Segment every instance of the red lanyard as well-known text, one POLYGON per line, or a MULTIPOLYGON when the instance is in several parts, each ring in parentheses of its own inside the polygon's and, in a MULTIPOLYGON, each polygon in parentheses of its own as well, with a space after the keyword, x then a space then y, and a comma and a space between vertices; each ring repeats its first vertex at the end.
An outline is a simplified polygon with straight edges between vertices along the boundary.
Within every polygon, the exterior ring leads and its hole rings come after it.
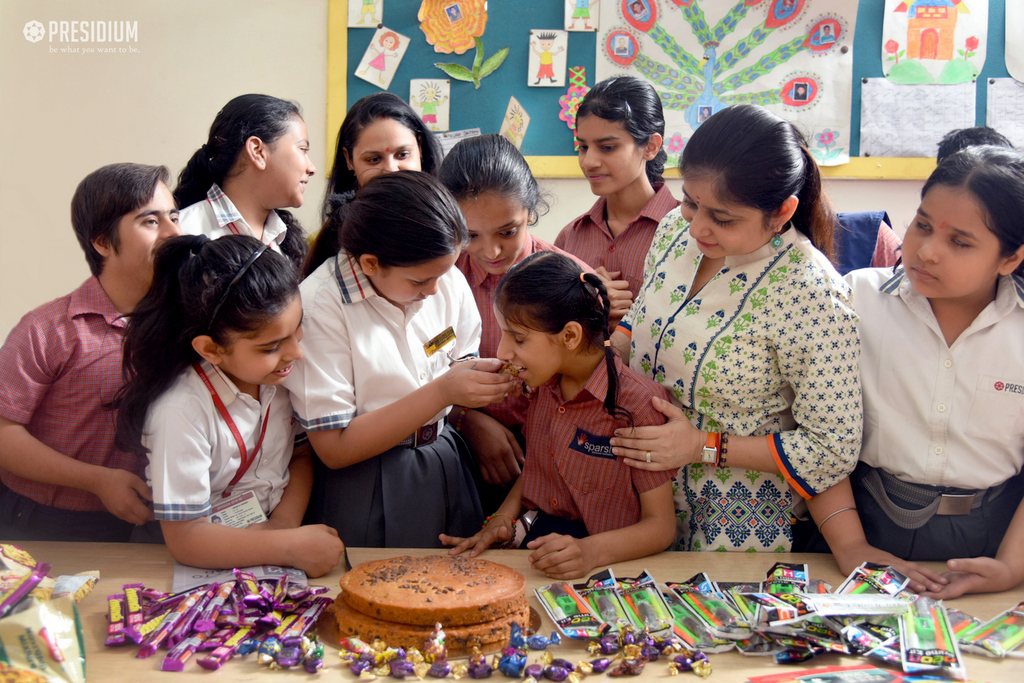
POLYGON ((241 457, 241 462, 238 470, 223 493, 223 497, 229 497, 232 489, 245 474, 254 461, 261 448, 269 420, 269 408, 268 415, 264 418, 259 438, 250 457, 244 441, 234 421, 227 410, 226 406, 213 386, 209 378, 198 363, 192 366, 202 380, 209 391, 217 409, 229 428, 237 444, 241 457))

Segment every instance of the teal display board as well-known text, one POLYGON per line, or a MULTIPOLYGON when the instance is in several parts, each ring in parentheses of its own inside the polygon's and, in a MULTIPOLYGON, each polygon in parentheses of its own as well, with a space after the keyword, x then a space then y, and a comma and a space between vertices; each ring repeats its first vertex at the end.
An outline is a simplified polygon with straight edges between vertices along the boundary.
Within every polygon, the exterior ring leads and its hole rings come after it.
MULTIPOLYGON (((498 70, 483 80, 478 90, 471 83, 452 80, 451 131, 478 127, 485 133, 498 133, 510 96, 515 96, 532 118, 522 149, 526 156, 574 156, 572 131, 557 117, 561 108, 557 99, 566 93, 566 87, 527 87, 530 29, 564 29, 563 0, 490 0, 486 32, 482 38, 486 57, 505 46, 509 46, 509 56, 498 70)), ((435 62, 456 62, 470 68, 475 57, 472 49, 461 55, 437 53, 426 41, 417 18, 420 0, 384 0, 383 25, 413 39, 389 89, 404 99, 409 100, 409 80, 416 78, 447 78, 442 71, 433 66, 435 62)), ((859 156, 861 79, 882 77, 881 46, 881 28, 884 16, 884 0, 860 0, 854 39, 853 81, 851 124, 852 130, 851 154, 859 156)), ((986 88, 982 78, 1008 77, 1004 61, 1005 25, 1004 0, 990 0, 987 56, 977 89, 977 123, 983 126, 986 116, 986 88)), ((373 29, 348 28, 348 53, 347 100, 349 106, 357 100, 380 89, 354 76, 353 71, 361 59, 374 33, 373 29)), ((568 67, 585 66, 589 85, 594 83, 597 33, 569 32, 568 67)), ((602 12, 611 9, 615 0, 602 0, 602 12)), ((701 0, 705 2, 725 2, 729 0, 701 0)))

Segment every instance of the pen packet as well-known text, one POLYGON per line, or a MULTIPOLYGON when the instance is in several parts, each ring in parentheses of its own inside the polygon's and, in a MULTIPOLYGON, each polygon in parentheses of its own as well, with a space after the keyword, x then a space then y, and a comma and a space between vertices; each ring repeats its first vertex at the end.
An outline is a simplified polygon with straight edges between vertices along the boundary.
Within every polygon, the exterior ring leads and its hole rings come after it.
POLYGON ((770 593, 807 593, 810 585, 810 577, 808 565, 800 564, 777 562, 767 573, 763 592, 770 593))
POLYGON ((735 648, 735 641, 716 638, 710 631, 707 626, 680 597, 671 591, 666 591, 663 596, 673 616, 673 627, 672 632, 687 646, 692 649, 697 649, 707 653, 716 653, 726 651, 735 648))
POLYGON ((959 680, 965 680, 966 674, 956 639, 953 635, 948 618, 941 603, 926 597, 918 597, 900 616, 900 628, 903 670, 908 673, 916 673, 940 671, 959 680))
POLYGON ((660 591, 654 579, 647 571, 643 571, 638 577, 619 580, 618 585, 622 602, 637 629, 646 629, 651 635, 671 630, 673 625, 673 616, 660 591))
POLYGON ((576 591, 572 583, 560 582, 535 589, 535 593, 556 626, 567 637, 577 639, 595 638, 599 636, 602 621, 591 609, 589 604, 576 591))
POLYGON ((752 631, 739 610, 720 592, 703 592, 702 588, 713 589, 714 585, 703 572, 682 583, 670 583, 666 585, 710 631, 714 637, 731 640, 745 640, 751 637, 752 631))
POLYGON ((889 566, 866 562, 854 570, 844 582, 836 591, 837 594, 857 594, 861 593, 890 595, 896 597, 912 600, 917 596, 907 589, 909 582, 909 577, 889 566))
POLYGON ((612 631, 618 631, 625 627, 632 625, 628 612, 621 600, 618 589, 618 582, 611 569, 605 569, 589 578, 585 584, 575 584, 576 591, 588 603, 592 612, 604 622, 611 626, 612 631))
POLYGON ((992 619, 981 624, 959 641, 966 651, 996 657, 1004 657, 1020 647, 1024 640, 1024 601, 1012 608, 1001 613, 992 619))

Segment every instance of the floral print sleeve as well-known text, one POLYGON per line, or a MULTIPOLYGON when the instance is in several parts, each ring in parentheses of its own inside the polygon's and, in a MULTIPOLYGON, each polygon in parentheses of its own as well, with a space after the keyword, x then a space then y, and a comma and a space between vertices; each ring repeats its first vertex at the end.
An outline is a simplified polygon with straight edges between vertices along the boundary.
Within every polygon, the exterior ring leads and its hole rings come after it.
POLYGON ((732 467, 687 466, 677 473, 675 488, 679 550, 789 551, 792 535, 789 518, 795 495, 809 497, 842 479, 855 465, 859 447, 861 418, 856 317, 848 303, 848 287, 820 252, 797 230, 784 231, 782 248, 766 246, 747 256, 727 258, 724 266, 699 292, 689 292, 703 257, 678 209, 666 215, 652 243, 645 267, 645 282, 628 316, 632 328, 631 367, 665 386, 696 427, 738 436, 760 436, 768 439, 782 475, 732 467))

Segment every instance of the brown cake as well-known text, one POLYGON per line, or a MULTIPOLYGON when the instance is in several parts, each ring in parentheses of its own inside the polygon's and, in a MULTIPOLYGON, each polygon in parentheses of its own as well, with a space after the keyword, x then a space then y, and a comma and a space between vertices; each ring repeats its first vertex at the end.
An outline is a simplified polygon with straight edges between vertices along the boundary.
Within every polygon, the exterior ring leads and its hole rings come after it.
POLYGON ((341 579, 341 590, 331 610, 337 620, 341 637, 358 636, 365 640, 380 638, 393 647, 421 647, 437 622, 443 625, 449 650, 452 654, 465 653, 475 646, 485 651, 499 649, 508 641, 510 624, 515 620, 526 628, 530 621, 530 612, 525 593, 525 577, 517 571, 487 560, 457 556, 440 555, 417 558, 406 556, 368 562, 355 567, 341 579))

